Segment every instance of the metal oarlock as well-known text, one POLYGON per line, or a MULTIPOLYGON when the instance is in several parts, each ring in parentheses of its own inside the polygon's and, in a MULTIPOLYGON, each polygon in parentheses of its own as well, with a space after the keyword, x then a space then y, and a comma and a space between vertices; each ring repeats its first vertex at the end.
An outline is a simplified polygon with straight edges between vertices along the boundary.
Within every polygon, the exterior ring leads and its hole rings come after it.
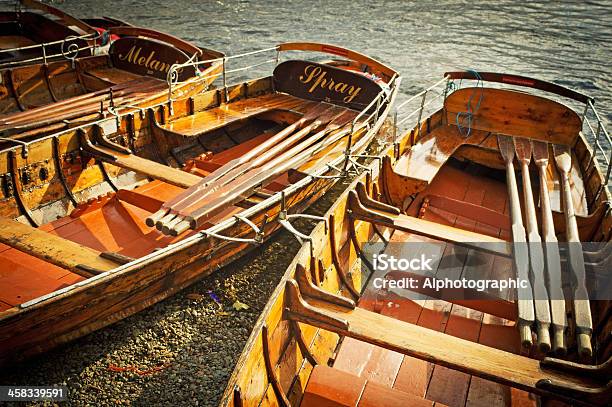
POLYGON ((250 220, 240 215, 233 215, 239 221, 241 221, 248 225, 255 233, 255 238, 240 238, 230 237, 218 234, 213 232, 201 231, 200 233, 207 235, 205 236, 213 237, 218 239, 223 240, 234 242, 256 244, 261 244, 264 240, 264 228, 267 222, 267 217, 264 218, 264 222, 261 228, 256 225, 250 220))
MULTIPOLYGON (((327 230, 327 219, 321 216, 305 214, 288 214, 286 208, 286 199, 284 191, 281 194, 281 209, 278 216, 278 223, 282 226, 288 231, 294 235, 301 245, 305 241, 311 242, 312 238, 309 236, 299 231, 291 224, 290 219, 295 219, 300 218, 317 221, 324 221, 326 230, 327 230)), ((310 245, 311 251, 313 250, 312 245, 310 245)))

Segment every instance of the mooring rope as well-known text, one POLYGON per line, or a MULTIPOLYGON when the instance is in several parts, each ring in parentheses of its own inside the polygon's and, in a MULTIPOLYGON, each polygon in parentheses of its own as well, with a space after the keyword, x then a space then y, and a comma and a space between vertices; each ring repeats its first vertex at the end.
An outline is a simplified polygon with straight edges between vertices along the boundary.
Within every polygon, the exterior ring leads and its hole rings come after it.
POLYGON ((467 110, 464 112, 458 112, 456 118, 456 124, 461 135, 466 138, 470 135, 471 132, 473 115, 479 110, 483 97, 484 93, 484 89, 483 82, 482 78, 478 72, 472 69, 469 69, 466 71, 472 73, 477 80, 477 83, 472 94, 470 96, 467 103, 467 110), (478 88, 480 88, 480 94, 477 102, 475 108, 472 108, 472 102, 478 91, 478 88), (461 121, 467 122, 467 127, 462 126, 461 121), (462 116, 464 119, 462 120, 462 116))

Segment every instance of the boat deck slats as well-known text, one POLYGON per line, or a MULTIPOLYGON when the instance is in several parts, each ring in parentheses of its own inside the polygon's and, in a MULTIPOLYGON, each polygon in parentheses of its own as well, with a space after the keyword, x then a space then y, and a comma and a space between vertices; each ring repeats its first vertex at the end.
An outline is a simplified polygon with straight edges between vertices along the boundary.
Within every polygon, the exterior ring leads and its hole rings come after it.
MULTIPOLYGON (((390 407, 408 406, 417 407, 433 407, 435 403, 402 391, 383 386, 373 380, 369 380, 341 370, 337 368, 319 364, 315 366, 309 378, 301 404, 302 407, 315 407, 324 405, 328 407, 354 406, 361 407, 371 407, 384 405, 390 407)), ((436 404, 441 407, 441 404, 436 404)))
POLYGON ((205 110, 170 122, 160 127, 173 133, 187 137, 195 137, 207 132, 220 128, 230 123, 235 122, 252 117, 271 110, 295 110, 302 113, 312 102, 297 98, 289 95, 277 93, 273 93, 257 97, 244 99, 214 108, 205 110))
POLYGON ((84 268, 93 270, 106 271, 116 268, 119 264, 100 256, 100 252, 94 250, 71 241, 21 223, 17 221, 0 217, 0 242, 18 250, 58 266, 77 273, 83 273, 84 268))

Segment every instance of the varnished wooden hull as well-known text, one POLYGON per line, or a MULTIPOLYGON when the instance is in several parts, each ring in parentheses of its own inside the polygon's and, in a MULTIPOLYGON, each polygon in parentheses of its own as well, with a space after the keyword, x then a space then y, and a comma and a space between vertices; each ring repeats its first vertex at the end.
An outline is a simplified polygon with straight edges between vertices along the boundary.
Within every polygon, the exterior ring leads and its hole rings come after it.
MULTIPOLYGON (((115 146, 108 151, 121 157, 106 158, 98 152, 103 144, 91 144, 96 133, 114 123, 114 119, 95 122, 34 141, 27 146, 27 162, 18 147, 0 153, 3 178, 15 183, 9 189, 3 188, 0 211, 2 217, 0 255, 17 250, 19 256, 32 255, 24 260, 25 267, 35 267, 42 259, 53 271, 59 267, 71 272, 72 283, 61 285, 43 295, 29 293, 26 299, 3 300, 0 315, 0 364, 5 365, 33 356, 118 321, 166 298, 257 247, 254 241, 247 243, 230 240, 236 238, 255 238, 253 229, 234 215, 242 215, 262 229, 264 240, 281 227, 278 220, 282 200, 280 190, 284 191, 285 209, 290 213, 300 213, 332 186, 338 177, 331 177, 345 162, 346 143, 351 142, 352 154, 362 154, 384 122, 398 89, 393 87, 367 130, 356 128, 349 138, 340 139, 312 156, 281 181, 265 182, 271 186, 227 208, 197 232, 193 231, 175 238, 163 237, 139 225, 142 245, 121 241, 122 230, 90 234, 94 227, 112 228, 124 216, 127 225, 145 222, 142 213, 154 212, 165 199, 154 194, 170 190, 162 185, 186 187, 202 167, 215 162, 208 159, 212 152, 201 154, 202 149, 220 150, 219 157, 232 149, 227 147, 232 131, 243 129, 239 137, 247 137, 246 143, 262 137, 255 135, 294 120, 299 111, 282 110, 285 102, 296 108, 311 106, 313 102, 275 93, 272 89, 272 78, 267 77, 173 101, 171 111, 164 102, 141 113, 129 113, 119 118, 118 126, 110 132, 109 141, 115 146), (270 111, 258 111, 255 116, 226 117, 222 123, 194 119, 214 115, 228 104, 253 101, 256 106, 268 99, 276 101, 270 111), (80 244, 84 252, 78 260, 58 254, 54 245, 62 246, 63 239, 75 241, 61 250, 68 254, 75 243, 80 244), (40 229, 24 229, 24 235, 12 236, 2 228, 10 227, 13 217, 40 229), (103 212, 105 206, 124 205, 132 214, 111 219, 103 212), (102 192, 126 182, 137 189, 133 191, 102 192), (31 171, 32 178, 14 177, 10 174, 31 171), (67 224, 77 228, 74 237, 62 227, 67 224), (134 154, 119 153, 120 146, 127 146, 134 154), (47 241, 42 230, 59 236, 47 241), (206 137, 201 140, 187 134, 189 130, 206 137), (178 126, 182 119, 193 122, 190 126, 178 126), (150 183, 142 175, 157 179, 150 183), (147 187, 153 192, 146 196, 147 187)), ((0 267, 0 273, 11 272, 0 267)))
MULTIPOLYGON (((0 364, 7 365, 43 352, 116 322, 148 307, 170 296, 252 250, 257 250, 257 246, 224 242, 213 238, 205 238, 156 261, 148 261, 146 265, 134 267, 105 276, 66 293, 24 309, 17 308, 6 311, 0 319, 0 364)), ((311 184, 298 192, 291 210, 301 212, 320 197, 332 184, 328 181, 311 184)), ((267 239, 279 228, 275 220, 280 208, 277 204, 261 211, 251 219, 257 224, 263 224, 264 215, 268 214, 269 227, 265 229, 267 239)), ((248 227, 234 226, 223 232, 230 236, 249 236, 251 231, 248 227)))
MULTIPOLYGON (((169 97, 166 76, 171 64, 189 60, 192 52, 204 61, 222 57, 222 53, 197 47, 185 41, 163 33, 147 29, 127 26, 111 27, 114 40, 108 54, 79 56, 74 58, 70 56, 52 61, 31 63, 27 65, 0 69, 0 130, 3 146, 11 145, 7 139, 28 141, 112 116, 122 115, 160 104, 169 97), (145 69, 137 60, 138 55, 150 55, 151 64, 160 69, 145 69)), ((183 74, 181 81, 172 91, 172 97, 178 99, 193 96, 207 89, 222 71, 220 61, 209 64, 202 64, 196 77, 195 69, 183 74)))
MULTIPOLYGON (((422 203, 413 199, 430 183, 401 173, 406 168, 417 171, 422 167, 402 167, 400 157, 409 155, 412 146, 444 124, 442 111, 438 111, 410 132, 405 134, 377 160, 343 193, 310 235, 311 243, 305 243, 288 268, 260 316, 230 378, 220 406, 304 405, 309 406, 319 403, 359 405, 364 383, 376 382, 377 372, 391 385, 382 386, 375 397, 366 401, 378 405, 429 405, 434 402, 446 403, 434 397, 442 397, 466 403, 466 392, 470 384, 484 386, 470 395, 480 394, 488 405, 535 405, 536 401, 521 390, 536 393, 543 401, 557 399, 575 405, 605 405, 610 400, 605 373, 565 374, 553 368, 549 371, 539 365, 537 360, 506 353, 507 359, 493 360, 506 343, 514 343, 507 337, 519 335, 514 331, 503 329, 503 336, 488 338, 488 345, 475 348, 474 353, 460 353, 479 340, 477 336, 467 341, 453 341, 458 338, 472 338, 471 323, 432 317, 422 323, 427 329, 398 321, 396 326, 383 317, 373 317, 382 324, 353 324, 352 314, 359 314, 346 305, 346 300, 358 301, 366 309, 377 309, 367 317, 384 311, 388 302, 382 299, 380 304, 372 303, 364 291, 370 274, 365 272, 359 254, 366 243, 388 239, 393 228, 361 218, 354 203, 362 201, 359 191, 362 184, 371 202, 369 208, 388 205, 406 209, 414 201, 418 209, 422 203), (346 352, 343 366, 337 375, 311 377, 314 367, 334 366, 344 341, 354 347, 353 353, 346 352), (538 382, 538 375, 553 381, 575 381, 551 391, 538 382), (401 387, 408 394, 394 395, 394 383, 404 371, 401 387), (453 333, 440 336, 431 332, 445 329, 447 323, 453 325, 453 333), (427 376, 422 395, 415 396, 421 389, 418 373, 427 376), (395 364, 397 352, 404 354, 406 367, 395 364), (429 381, 434 364, 439 373, 436 384, 429 381), (444 389, 426 397, 427 385, 444 389), (367 362, 370 352, 378 352, 378 359, 367 362), (308 398, 304 399, 309 381, 314 381, 308 398), (488 362, 501 368, 495 374, 488 362), (401 335, 405 332, 412 332, 413 337, 401 335), (494 393, 503 396, 486 398, 494 393), (415 375, 410 382, 410 371, 415 375)), ((580 236, 585 241, 609 242, 612 237, 610 207, 611 197, 605 185, 605 179, 583 134, 575 134, 573 152, 579 159, 589 211, 579 218, 580 236)), ((591 301, 594 323, 593 341, 598 345, 594 360, 602 373, 610 362, 612 344, 609 337, 610 301, 591 301)), ((499 153, 483 144, 476 149, 452 149, 448 155, 459 161, 474 161, 495 169, 499 164, 499 153)), ((512 320, 517 319, 514 302, 508 307, 501 301, 467 302, 460 304, 512 320)), ((402 308, 409 301, 400 299, 401 307, 389 298, 387 314, 399 319, 401 312, 410 321, 409 310, 402 308)), ((559 237, 563 240, 565 221, 561 215, 554 218, 559 237)), ((444 184, 449 194, 458 182, 457 178, 450 178, 444 184)), ((418 212, 408 208, 408 214, 421 217, 418 212)), ((423 308, 425 314, 432 316, 435 310, 423 308)), ((440 151, 447 151, 442 141, 438 146, 440 151)), ((513 344, 504 350, 512 352, 513 344)), ((585 369, 598 367, 586 365, 585 369)))

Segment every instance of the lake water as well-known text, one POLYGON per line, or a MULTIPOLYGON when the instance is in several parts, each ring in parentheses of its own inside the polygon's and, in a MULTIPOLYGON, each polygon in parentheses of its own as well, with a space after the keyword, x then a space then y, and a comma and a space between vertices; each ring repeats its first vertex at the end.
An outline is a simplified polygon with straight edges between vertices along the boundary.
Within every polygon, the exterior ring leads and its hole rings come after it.
POLYGON ((503 71, 552 81, 584 92, 596 98, 596 104, 610 122, 612 115, 610 107, 612 74, 612 2, 576 2, 529 4, 511 1, 421 1, 413 4, 402 1, 360 2, 352 1, 233 1, 87 0, 77 1, 65 0, 59 7, 81 16, 108 15, 123 19, 133 24, 157 29, 224 52, 228 55, 269 47, 285 41, 312 41, 333 43, 356 50, 378 59, 400 71, 403 77, 402 95, 412 94, 441 77, 445 71, 469 68, 485 71, 503 71))

